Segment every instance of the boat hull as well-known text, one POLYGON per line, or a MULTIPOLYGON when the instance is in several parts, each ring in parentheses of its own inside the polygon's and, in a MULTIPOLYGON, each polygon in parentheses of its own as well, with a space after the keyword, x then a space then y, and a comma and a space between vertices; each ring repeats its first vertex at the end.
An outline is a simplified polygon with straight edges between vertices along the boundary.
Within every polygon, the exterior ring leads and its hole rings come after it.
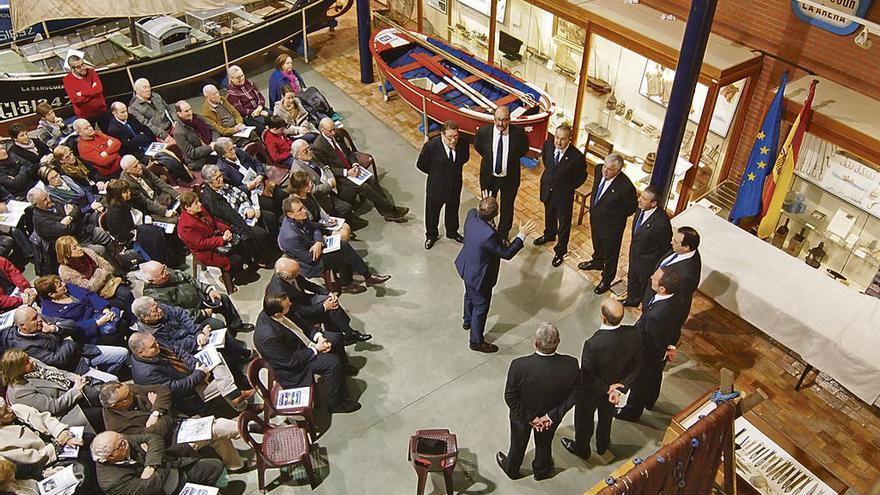
MULTIPOLYGON (((471 135, 475 134, 478 128, 485 125, 490 125, 494 122, 492 114, 453 106, 430 91, 416 86, 391 67, 381 56, 382 48, 376 41, 374 37, 371 47, 378 67, 383 76, 391 85, 399 96, 417 111, 426 115, 429 119, 439 123, 449 120, 456 122, 460 131, 471 135)), ((541 113, 533 116, 527 115, 512 118, 511 124, 523 127, 528 138, 530 150, 534 153, 540 153, 548 134, 549 117, 556 105, 549 103, 550 111, 541 113)), ((380 35, 383 31, 377 31, 376 36, 380 35)))

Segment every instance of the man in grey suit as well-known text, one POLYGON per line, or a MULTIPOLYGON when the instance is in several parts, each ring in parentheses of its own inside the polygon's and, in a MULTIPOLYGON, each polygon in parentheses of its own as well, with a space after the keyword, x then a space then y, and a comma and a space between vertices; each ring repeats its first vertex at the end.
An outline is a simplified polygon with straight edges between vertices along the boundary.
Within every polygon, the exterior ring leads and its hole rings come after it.
POLYGON ((329 166, 318 162, 315 158, 309 143, 302 139, 295 139, 291 145, 291 153, 292 159, 290 170, 291 175, 300 170, 308 174, 314 186, 312 193, 324 209, 329 213, 336 216, 345 217, 352 212, 352 205, 339 197, 336 191, 337 185, 337 180, 329 166))

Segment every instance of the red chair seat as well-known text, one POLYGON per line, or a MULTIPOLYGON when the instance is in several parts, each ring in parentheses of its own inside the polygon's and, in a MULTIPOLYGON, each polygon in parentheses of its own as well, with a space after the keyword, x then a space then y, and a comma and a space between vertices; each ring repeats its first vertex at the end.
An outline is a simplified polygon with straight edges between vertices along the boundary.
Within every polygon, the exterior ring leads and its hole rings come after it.
POLYGON ((296 426, 288 426, 274 428, 263 434, 262 453, 266 460, 275 465, 285 465, 297 460, 308 454, 306 435, 303 429, 296 426))

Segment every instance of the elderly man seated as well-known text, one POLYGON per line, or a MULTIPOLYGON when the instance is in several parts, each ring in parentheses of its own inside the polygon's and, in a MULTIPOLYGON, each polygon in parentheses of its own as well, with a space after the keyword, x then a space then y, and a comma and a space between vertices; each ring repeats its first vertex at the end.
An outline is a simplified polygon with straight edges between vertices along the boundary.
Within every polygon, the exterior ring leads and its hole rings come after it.
POLYGON ((168 144, 174 143, 174 138, 170 136, 174 123, 173 116, 175 112, 173 107, 165 102, 160 94, 152 92, 150 82, 145 78, 139 78, 133 84, 134 94, 129 104, 128 112, 150 129, 154 135, 163 140, 168 144))
POLYGON ((323 325, 324 329, 330 332, 342 333, 344 337, 344 345, 371 340, 372 335, 359 332, 351 327, 351 318, 341 306, 335 295, 301 275, 299 263, 293 259, 282 257, 275 262, 275 271, 266 289, 267 293, 283 293, 287 295, 291 303, 291 313, 287 315, 300 328, 307 329, 323 325))
MULTIPOLYGON (((293 159, 290 168, 291 175, 297 172, 306 172, 314 185, 312 192, 326 211, 336 216, 349 218, 354 216, 352 205, 340 198, 336 191, 337 185, 337 180, 329 166, 315 161, 311 146, 308 142, 302 139, 295 139, 291 145, 291 152, 293 159)), ((363 220, 357 219, 363 224, 363 220)))
POLYGON ((262 134, 269 117, 269 112, 266 106, 266 100, 264 96, 253 82, 246 79, 245 74, 239 66, 231 65, 227 72, 229 82, 226 96, 229 102, 242 116, 245 124, 256 127, 257 136, 262 134))
POLYGON ((95 437, 92 443, 91 450, 96 466, 98 484, 106 495, 175 494, 187 482, 211 486, 215 486, 225 471, 222 462, 216 459, 191 457, 175 457, 166 451, 164 441, 160 436, 151 434, 139 434, 125 435, 112 431, 105 431, 95 437))
POLYGON ((103 416, 106 429, 124 434, 154 434, 162 437, 169 451, 182 453, 186 455, 195 455, 194 447, 198 449, 209 445, 221 459, 228 470, 237 471, 245 467, 240 455, 231 442, 239 437, 236 421, 224 418, 215 418, 212 424, 212 437, 209 441, 199 442, 195 444, 178 444, 177 435, 180 423, 184 418, 177 414, 172 407, 171 393, 168 387, 163 385, 140 385, 111 382, 102 386, 100 393, 100 401, 103 408, 103 416))
POLYGON ((281 202, 286 195, 285 191, 275 183, 267 180, 266 170, 264 164, 246 152, 236 147, 230 138, 221 137, 215 142, 214 149, 218 156, 217 165, 220 169, 226 184, 236 187, 251 196, 255 191, 261 210, 270 211, 276 215, 280 215, 281 207, 281 202))
POLYGON ((33 222, 34 230, 42 240, 53 246, 56 240, 61 237, 67 235, 73 236, 81 245, 90 249, 109 260, 112 252, 113 242, 109 234, 99 227, 87 223, 82 215, 81 211, 74 204, 55 205, 49 197, 48 193, 42 188, 34 187, 27 194, 28 201, 33 207, 33 222))
POLYGON ((72 126, 79 137, 77 147, 78 153, 81 158, 95 169, 103 178, 116 178, 120 171, 120 164, 121 156, 119 152, 121 148, 121 142, 117 139, 107 135, 100 131, 96 131, 86 119, 78 119, 73 122, 72 126))
POLYGON ((263 310, 258 316, 254 338, 255 345, 263 357, 269 364, 282 387, 289 388, 310 386, 313 382, 315 373, 323 376, 330 400, 329 409, 331 413, 348 413, 361 409, 361 403, 346 398, 345 374, 357 371, 345 363, 344 349, 341 354, 330 341, 320 333, 316 333, 313 339, 309 337, 287 317, 291 310, 291 302, 284 293, 269 293, 264 297, 263 310))
POLYGON ((14 327, 7 330, 3 340, 4 347, 22 349, 30 356, 57 368, 85 375, 91 366, 115 374, 122 370, 128 359, 128 351, 121 347, 85 344, 64 338, 62 332, 74 330, 75 325, 69 320, 54 324, 47 321, 32 306, 20 306, 13 314, 14 327))
POLYGON ((216 86, 209 84, 203 87, 204 102, 202 108, 202 114, 205 120, 220 136, 232 138, 237 145, 242 146, 251 142, 259 142, 259 135, 253 130, 244 137, 238 135, 246 126, 243 117, 227 99, 226 97, 222 96, 216 86))
POLYGON ((183 154, 185 162, 190 169, 199 171, 207 163, 215 163, 216 157, 212 154, 215 136, 216 132, 208 125, 202 117, 194 114, 191 106, 186 100, 180 100, 174 105, 177 122, 175 126, 175 139, 183 154))
POLYGON ((278 239, 278 244, 282 251, 299 262, 303 275, 309 278, 319 277, 327 268, 337 273, 342 292, 354 294, 367 290, 353 281, 352 273, 356 272, 362 275, 367 286, 383 284, 390 279, 390 275, 373 275, 361 256, 346 242, 340 242, 340 249, 324 255, 324 238, 321 225, 308 220, 308 212, 300 199, 290 196, 283 201, 285 216, 278 239))
POLYGON ((125 155, 121 161, 123 171, 119 178, 129 185, 131 193, 131 205, 135 208, 154 217, 157 221, 176 223, 178 213, 173 208, 179 196, 178 192, 167 183, 145 168, 141 162, 132 155, 125 155))
POLYGON ((255 328, 252 324, 243 322, 238 311, 230 298, 216 290, 212 285, 196 281, 188 272, 170 269, 159 261, 150 261, 141 265, 141 271, 142 277, 145 282, 143 294, 154 299, 158 302, 182 308, 187 311, 196 323, 206 323, 215 329, 225 327, 234 335, 240 332, 249 332, 255 328), (212 316, 215 311, 223 316, 225 323, 212 316))
POLYGON ((223 396, 233 408, 240 411, 247 408, 249 399, 256 393, 253 389, 239 390, 226 364, 222 362, 211 369, 182 348, 162 345, 148 332, 135 332, 129 339, 128 343, 132 354, 132 376, 135 383, 141 385, 166 385, 170 389, 175 407, 184 414, 191 415, 203 413, 210 400, 212 408, 224 413, 226 408, 217 403, 213 399, 223 396))
POLYGON ((150 129, 129 113, 128 108, 124 103, 118 101, 111 104, 110 108, 113 118, 110 119, 106 133, 111 136, 117 138, 121 143, 120 154, 124 155, 128 154, 136 156, 140 160, 145 160, 145 153, 150 144, 156 141, 156 137, 150 129))

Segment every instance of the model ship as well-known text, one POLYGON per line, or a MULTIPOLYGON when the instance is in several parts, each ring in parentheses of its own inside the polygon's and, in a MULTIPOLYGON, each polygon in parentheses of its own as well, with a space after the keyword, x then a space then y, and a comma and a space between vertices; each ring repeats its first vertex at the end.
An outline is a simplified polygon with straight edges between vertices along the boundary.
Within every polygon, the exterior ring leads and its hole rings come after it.
POLYGON ((32 124, 36 121, 35 108, 39 102, 47 101, 63 115, 68 115, 69 102, 62 85, 67 54, 72 50, 84 53, 85 62, 96 68, 101 78, 106 99, 128 101, 133 81, 142 77, 149 78, 153 89, 195 81, 301 35, 304 29, 310 32, 335 25, 335 19, 350 8, 353 0, 343 5, 334 0, 316 0, 301 2, 282 0, 262 1, 207 10, 184 10, 200 2, 179 0, 166 3, 179 6, 180 12, 131 19, 123 18, 95 20, 73 32, 19 43, 17 39, 9 49, 0 50, 0 129, 5 129, 17 122, 32 124))
POLYGON ((555 102, 540 88, 514 76, 508 72, 478 60, 471 54, 428 36, 397 27, 378 30, 372 38, 371 49, 380 71, 398 94, 415 109, 435 122, 455 121, 463 133, 474 134, 478 127, 492 123, 494 110, 499 106, 506 105, 511 109, 511 123, 523 127, 527 134, 531 150, 536 153, 540 151, 547 136, 549 118, 555 111, 555 102))

